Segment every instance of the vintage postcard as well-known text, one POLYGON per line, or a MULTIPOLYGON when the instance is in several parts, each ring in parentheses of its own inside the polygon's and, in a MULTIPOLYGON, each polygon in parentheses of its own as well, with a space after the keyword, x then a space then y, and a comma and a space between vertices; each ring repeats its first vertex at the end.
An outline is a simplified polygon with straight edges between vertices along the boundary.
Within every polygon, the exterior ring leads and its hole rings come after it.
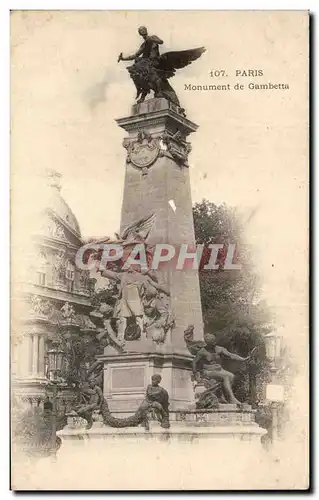
POLYGON ((302 11, 11 11, 11 265, 12 287, 11 346, 12 490, 306 490, 309 486, 308 262, 309 126, 309 12, 302 11))

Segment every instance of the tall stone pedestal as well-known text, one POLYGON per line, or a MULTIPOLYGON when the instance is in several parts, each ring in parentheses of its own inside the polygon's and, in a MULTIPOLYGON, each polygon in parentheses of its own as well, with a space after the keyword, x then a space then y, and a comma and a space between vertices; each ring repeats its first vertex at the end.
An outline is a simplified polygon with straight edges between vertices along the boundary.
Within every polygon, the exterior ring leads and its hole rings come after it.
MULTIPOLYGON (((118 125, 130 134, 124 140, 124 146, 127 150, 127 157, 121 219, 121 229, 138 220, 152 213, 156 214, 156 221, 148 239, 149 244, 171 244, 178 250, 183 243, 194 248, 195 243, 188 159, 191 147, 187 140, 187 136, 196 130, 197 126, 178 112, 178 108, 163 98, 158 98, 133 106, 131 116, 117 120, 118 125)), ((170 337, 166 339, 166 345, 171 344, 174 352, 186 351, 183 336, 185 328, 190 324, 195 324, 195 335, 202 338, 202 318, 199 283, 197 270, 177 270, 171 267, 157 273, 160 281, 167 285, 170 291, 170 299, 175 318, 175 327, 170 337)))
MULTIPOLYGON (((177 255, 182 245, 188 245, 188 250, 195 249, 195 243, 188 161, 188 155, 191 148, 187 138, 190 133, 196 131, 197 125, 187 119, 179 108, 163 98, 156 98, 133 106, 131 116, 117 120, 118 125, 124 129, 128 134, 123 143, 127 151, 126 167, 121 220, 121 230, 141 219, 152 214, 156 214, 156 221, 147 240, 149 244, 169 244, 175 247, 177 255)), ((162 375, 162 385, 170 394, 171 408, 184 408, 192 405, 194 396, 190 377, 191 359, 184 343, 184 331, 189 324, 194 324, 196 338, 202 338, 202 318, 198 272, 189 267, 176 270, 176 265, 166 266, 156 271, 159 282, 167 287, 170 293, 169 306, 175 318, 175 325, 167 332, 165 340, 160 346, 149 338, 136 342, 127 342, 125 348, 126 354, 119 355, 107 349, 102 358, 105 362, 104 381, 104 393, 112 410, 120 411, 135 410, 143 396, 152 374, 158 372, 162 375)))

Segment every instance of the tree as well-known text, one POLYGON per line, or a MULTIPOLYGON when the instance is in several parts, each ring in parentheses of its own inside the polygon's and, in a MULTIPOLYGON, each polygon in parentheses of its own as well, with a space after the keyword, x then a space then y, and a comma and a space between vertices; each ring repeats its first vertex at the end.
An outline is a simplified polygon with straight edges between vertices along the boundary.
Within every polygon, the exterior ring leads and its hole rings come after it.
MULTIPOLYGON (((12 417, 12 441, 19 451, 35 458, 39 458, 50 454, 52 449, 52 432, 51 413, 39 406, 26 407, 13 397, 11 419, 12 417)), ((64 418, 63 421, 58 420, 57 425, 57 429, 63 428, 66 422, 64 418)), ((57 437, 57 446, 61 445, 61 439, 57 437)))
POLYGON ((270 317, 264 302, 260 301, 260 283, 259 278, 254 268, 251 248, 244 243, 244 227, 236 209, 228 207, 224 204, 218 206, 204 199, 193 207, 193 212, 196 243, 206 245, 200 265, 199 276, 202 308, 205 331, 211 331, 215 333, 219 344, 245 357, 253 348, 257 347, 252 361, 249 365, 248 376, 245 367, 229 361, 226 368, 237 372, 235 391, 239 398, 246 399, 248 395, 251 402, 255 403, 257 396, 256 377, 266 369, 266 364, 265 348, 263 339, 264 335, 270 331, 269 327, 270 317), (210 256, 208 245, 214 243, 224 245, 218 252, 216 263, 218 270, 204 269, 204 265, 208 263, 210 256), (235 244, 234 262, 241 264, 241 270, 228 270, 224 268, 225 260, 230 244, 235 244))
MULTIPOLYGON (((80 393, 80 388, 87 379, 88 373, 88 368, 94 364, 97 356, 103 354, 104 348, 108 343, 108 337, 101 335, 100 331, 105 329, 101 321, 96 324, 96 329, 89 330, 67 329, 61 324, 54 342, 64 352, 64 361, 60 376, 67 385, 74 388, 76 392, 80 393)), ((117 285, 112 283, 101 289, 96 290, 92 297, 91 302, 92 309, 98 310, 102 303, 110 305, 110 318, 112 315, 112 311, 115 305, 118 292, 117 285)), ((116 326, 111 319, 112 326, 115 330, 116 326)), ((91 323, 95 323, 94 316, 91 323)))

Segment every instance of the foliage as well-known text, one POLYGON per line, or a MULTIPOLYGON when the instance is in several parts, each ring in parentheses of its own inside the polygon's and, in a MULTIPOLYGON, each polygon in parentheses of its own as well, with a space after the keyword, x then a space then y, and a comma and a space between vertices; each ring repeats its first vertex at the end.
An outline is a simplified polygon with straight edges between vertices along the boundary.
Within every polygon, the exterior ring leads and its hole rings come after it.
POLYGON ((114 306, 117 299, 118 291, 118 286, 116 282, 112 281, 110 281, 108 286, 98 290, 93 294, 91 302, 92 306, 95 307, 99 306, 100 304, 104 302, 110 305, 114 306))
POLYGON ((50 415, 43 411, 42 407, 31 407, 27 409, 21 407, 14 404, 12 406, 12 435, 13 443, 29 455, 37 456, 46 455, 50 452, 51 444, 51 428, 50 415))
POLYGON ((270 331, 269 327, 270 317, 264 302, 260 301, 260 282, 253 265, 253 257, 251 248, 243 242, 244 227, 236 209, 228 207, 224 204, 218 206, 206 200, 202 200, 193 207, 193 212, 196 244, 205 244, 206 251, 203 255, 199 274, 202 308, 205 331, 211 331, 215 333, 219 344, 244 357, 256 347, 253 358, 249 366, 248 375, 244 364, 231 361, 227 362, 225 368, 237 373, 235 388, 236 394, 243 393, 244 399, 251 389, 251 381, 257 374, 267 370, 264 341, 263 336, 270 331), (223 245, 217 256, 218 270, 205 270, 204 266, 209 261, 210 253, 206 247, 212 243, 218 243, 223 245), (230 244, 235 244, 235 250, 233 263, 238 263, 242 266, 240 270, 230 270, 224 269, 225 257, 230 244))
POLYGON ((60 374, 61 378, 69 387, 74 387, 77 391, 85 379, 88 366, 93 362, 98 354, 102 354, 101 344, 96 337, 95 333, 84 334, 80 332, 69 332, 71 333, 60 332, 56 340, 59 344, 59 348, 63 349, 64 355, 63 366, 60 374))
MULTIPOLYGON (((78 390, 87 377, 87 373, 88 367, 94 363, 97 355, 103 354, 104 347, 107 345, 107 337, 100 338, 96 331, 86 332, 74 330, 66 331, 61 327, 57 339, 59 346, 64 353, 64 359, 63 368, 60 375, 67 385, 73 387, 78 390)), ((113 307, 116 301, 117 287, 112 283, 107 287, 97 290, 92 297, 92 306, 97 309, 102 303, 106 303, 113 307)))
POLYGON ((255 417, 256 422, 263 428, 267 429, 267 430, 271 428, 272 420, 271 408, 268 404, 267 406, 263 405, 265 406, 258 406, 255 417))
POLYGON ((201 264, 200 273, 200 284, 203 315, 205 325, 207 330, 212 329, 216 332, 224 330, 230 333, 237 329, 255 330, 259 331, 266 328, 269 318, 264 306, 259 300, 260 288, 259 279, 254 269, 251 248, 243 243, 243 229, 240 218, 235 209, 223 205, 217 206, 204 199, 201 203, 196 203, 193 210, 196 244, 203 244, 207 247, 211 243, 217 243, 225 245, 218 254, 217 263, 220 264, 218 270, 204 270, 203 265, 208 262, 209 256, 207 252, 201 264), (236 245, 235 259, 241 266, 240 270, 223 270, 223 264, 228 246, 231 242, 236 245))

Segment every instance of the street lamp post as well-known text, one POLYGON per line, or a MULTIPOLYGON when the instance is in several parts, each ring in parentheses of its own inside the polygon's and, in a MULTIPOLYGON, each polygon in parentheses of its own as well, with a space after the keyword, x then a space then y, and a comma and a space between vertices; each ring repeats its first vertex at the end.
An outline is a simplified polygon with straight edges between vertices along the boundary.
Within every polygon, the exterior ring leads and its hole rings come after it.
POLYGON ((56 456, 57 447, 56 444, 57 418, 57 404, 58 382, 57 374, 61 371, 64 352, 54 345, 47 353, 48 359, 48 366, 49 378, 52 385, 53 392, 52 399, 51 426, 51 452, 54 457, 56 456))
POLYGON ((284 398, 284 388, 278 379, 279 364, 281 360, 282 341, 281 336, 276 333, 272 332, 265 336, 266 355, 270 362, 271 378, 271 383, 266 385, 266 399, 271 403, 272 419, 272 440, 273 444, 277 440, 278 434, 278 410, 281 403, 282 405, 284 398))
POLYGON ((267 357, 271 362, 271 367, 272 371, 277 371, 277 363, 281 356, 281 336, 274 332, 271 332, 265 336, 265 341, 266 353, 267 357))

